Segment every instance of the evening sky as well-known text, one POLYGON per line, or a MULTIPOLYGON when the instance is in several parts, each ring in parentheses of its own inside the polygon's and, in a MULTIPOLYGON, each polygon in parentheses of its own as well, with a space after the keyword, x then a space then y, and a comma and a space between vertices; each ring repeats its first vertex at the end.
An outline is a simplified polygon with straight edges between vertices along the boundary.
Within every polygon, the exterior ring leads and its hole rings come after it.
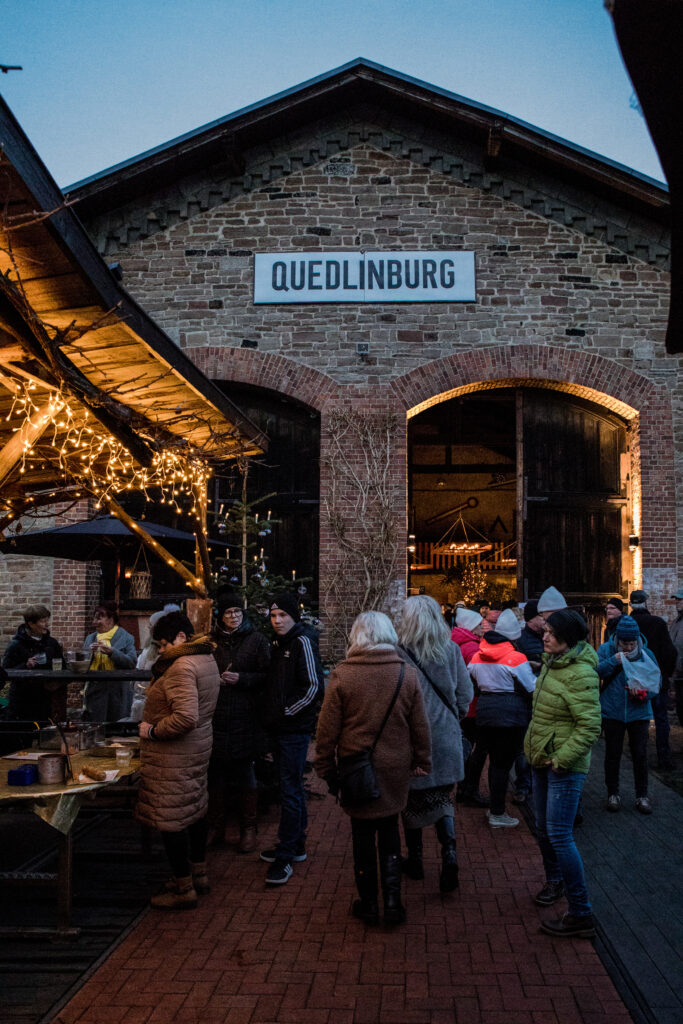
POLYGON ((54 177, 62 187, 360 56, 505 112, 660 180, 664 178, 643 119, 631 105, 633 90, 621 60, 611 21, 600 0, 286 0, 40 0, 0 0, 0 63, 22 65, 24 70, 0 76, 3 95, 54 177))

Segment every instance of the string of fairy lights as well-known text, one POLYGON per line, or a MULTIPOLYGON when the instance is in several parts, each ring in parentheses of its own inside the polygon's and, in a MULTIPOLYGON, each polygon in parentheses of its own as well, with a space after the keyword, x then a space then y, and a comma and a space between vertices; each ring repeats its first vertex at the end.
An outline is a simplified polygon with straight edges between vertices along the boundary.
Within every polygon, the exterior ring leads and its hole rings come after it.
MULTIPOLYGON (((22 419, 21 425, 14 428, 24 438, 18 468, 19 475, 24 478, 42 470, 58 468, 63 475, 87 489, 96 499, 95 508, 101 507, 108 499, 129 490, 140 490, 150 502, 150 491, 156 492, 153 499, 172 506, 179 512, 198 516, 197 495, 202 493, 212 472, 202 458, 166 447, 153 453, 151 467, 139 466, 124 444, 109 432, 85 409, 74 406, 68 396, 58 389, 50 389, 43 405, 36 401, 37 384, 17 381, 11 407, 4 420, 22 419)), ((6 515, 15 510, 12 500, 7 498, 0 508, 6 515)))

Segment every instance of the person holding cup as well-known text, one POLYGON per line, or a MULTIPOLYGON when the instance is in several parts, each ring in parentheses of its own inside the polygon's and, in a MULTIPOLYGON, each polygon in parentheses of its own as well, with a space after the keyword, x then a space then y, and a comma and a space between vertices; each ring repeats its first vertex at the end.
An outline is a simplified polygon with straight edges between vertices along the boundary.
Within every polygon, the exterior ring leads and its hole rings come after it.
MULTIPOLYGON (((106 671, 136 668, 137 653, 133 636, 118 625, 118 612, 116 604, 111 601, 105 601, 96 608, 93 617, 94 632, 87 636, 84 645, 86 656, 90 656, 89 670, 94 671, 106 671)), ((90 721, 105 722, 117 721, 128 716, 132 702, 132 685, 127 679, 113 683, 98 680, 88 682, 85 694, 85 715, 90 721)))
MULTIPOLYGON (((2 667, 6 669, 25 669, 45 672, 54 669, 53 661, 62 667, 62 647, 49 631, 51 612, 45 605, 36 604, 28 607, 23 613, 23 623, 19 626, 2 659, 2 667)), ((65 687, 58 683, 22 681, 15 680, 11 683, 9 698, 9 714, 14 719, 32 721, 44 721, 59 714, 59 707, 64 704, 65 687)))

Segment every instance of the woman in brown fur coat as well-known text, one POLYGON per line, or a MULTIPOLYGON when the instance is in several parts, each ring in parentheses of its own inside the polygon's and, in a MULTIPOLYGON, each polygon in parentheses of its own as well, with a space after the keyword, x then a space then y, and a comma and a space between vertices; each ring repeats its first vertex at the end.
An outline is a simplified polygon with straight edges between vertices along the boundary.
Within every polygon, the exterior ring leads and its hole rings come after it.
POLYGON ((160 831, 174 876, 166 891, 152 899, 152 905, 161 909, 183 909, 197 906, 197 892, 209 892, 205 861, 207 832, 207 769, 212 747, 212 718, 218 697, 220 680, 217 666, 213 656, 214 644, 208 637, 193 637, 192 622, 181 612, 173 612, 160 619, 153 629, 154 639, 159 642, 160 654, 152 669, 154 678, 148 689, 140 730, 141 742, 141 780, 136 814, 142 822, 160 831))
MULTIPOLYGON (((381 795, 378 799, 365 804, 344 807, 351 818, 355 874, 359 897, 353 904, 353 915, 374 925, 379 919, 377 895, 378 886, 376 836, 384 901, 384 921, 390 925, 405 921, 405 910, 401 902, 401 850, 398 816, 406 805, 411 775, 427 775, 431 769, 429 730, 416 668, 404 664, 403 678, 396 702, 377 743, 373 761, 381 795)), ((316 731, 316 772, 327 781, 331 792, 337 792, 336 756, 342 757, 372 747, 396 689, 403 663, 396 650, 397 636, 389 618, 378 611, 360 614, 352 626, 347 657, 331 673, 316 731)))

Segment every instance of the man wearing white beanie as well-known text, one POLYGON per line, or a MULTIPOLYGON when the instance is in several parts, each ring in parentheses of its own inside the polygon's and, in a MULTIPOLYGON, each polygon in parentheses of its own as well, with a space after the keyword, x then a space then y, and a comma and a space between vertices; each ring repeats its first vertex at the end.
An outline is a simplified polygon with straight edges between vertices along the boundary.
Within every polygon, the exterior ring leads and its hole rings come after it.
POLYGON ((564 597, 554 586, 549 586, 541 595, 538 601, 537 611, 545 619, 555 611, 567 609, 567 603, 564 597))

